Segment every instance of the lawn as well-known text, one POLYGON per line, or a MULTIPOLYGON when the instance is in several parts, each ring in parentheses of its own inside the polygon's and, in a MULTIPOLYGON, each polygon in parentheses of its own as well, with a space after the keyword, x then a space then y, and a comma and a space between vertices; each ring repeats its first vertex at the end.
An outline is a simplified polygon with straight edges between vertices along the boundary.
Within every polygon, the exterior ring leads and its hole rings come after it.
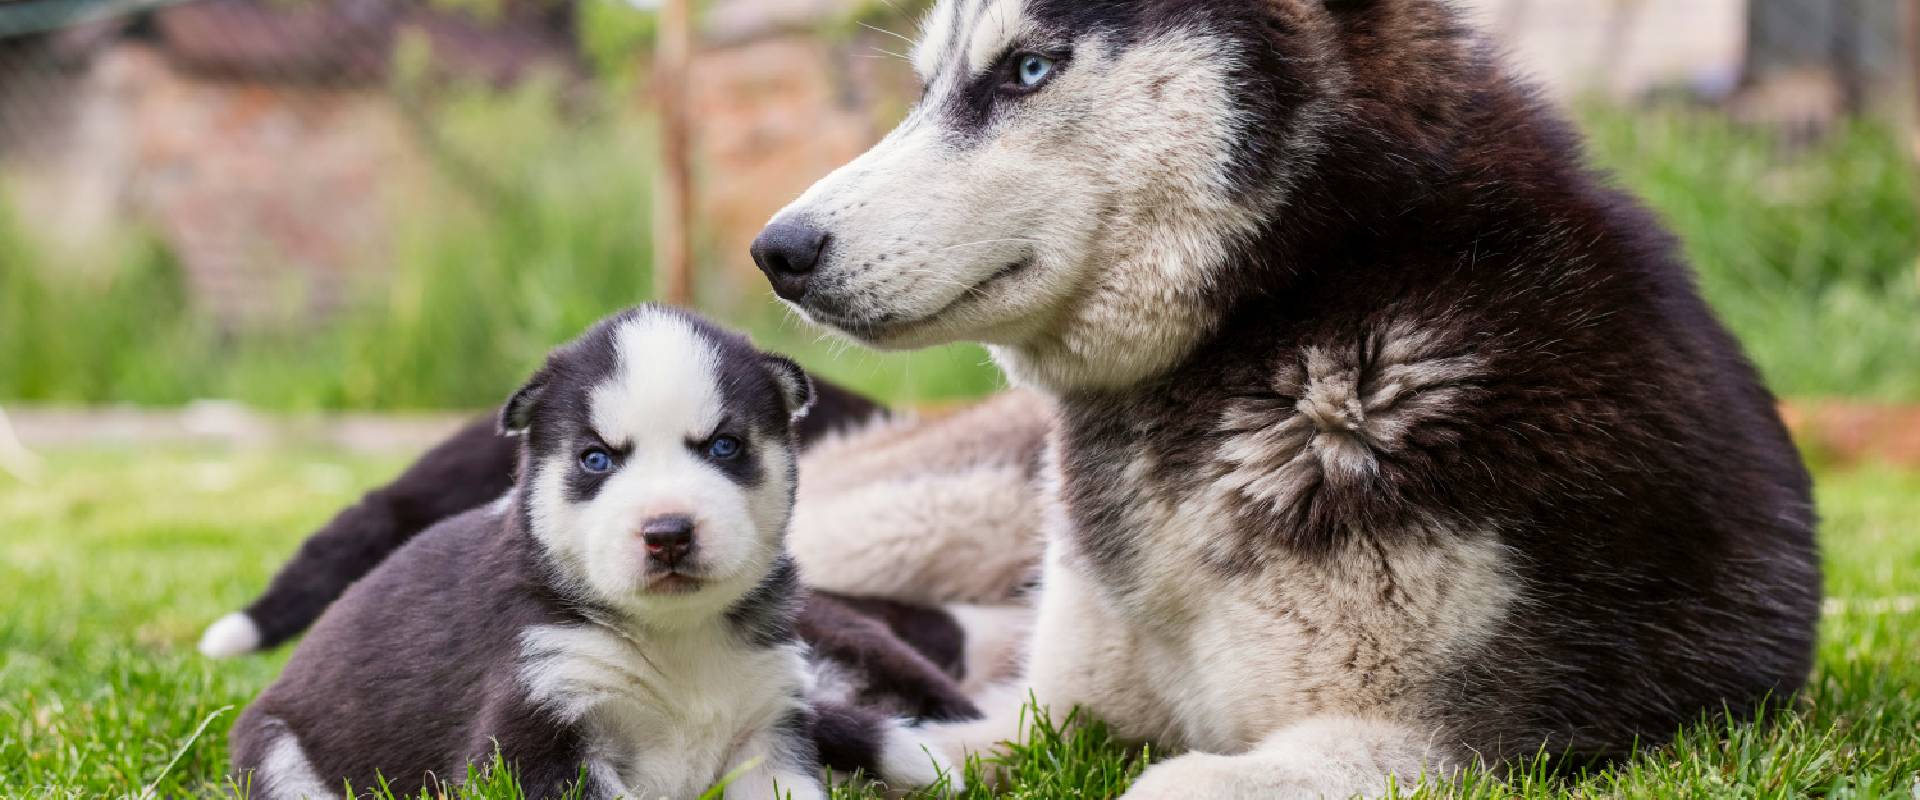
MULTIPOLYGON (((213 796, 227 794, 225 731, 243 704, 273 677, 285 654, 226 662, 205 661, 192 648, 201 626, 257 591, 307 528, 400 466, 402 460, 313 451, 173 450, 54 453, 41 484, 30 488, 0 476, 0 581, 10 602, 0 621, 0 797, 213 796)), ((1465 796, 1914 797, 1920 790, 1920 612, 1907 599, 1920 592, 1920 473, 1863 469, 1826 472, 1820 490, 1831 594, 1818 674, 1793 715, 1765 728, 1708 723, 1686 733, 1678 747, 1657 749, 1615 770, 1572 782, 1527 768, 1498 780, 1483 774, 1423 791, 1465 796)), ((1137 770, 1140 763, 1090 730, 1049 735, 1016 758, 1011 797, 1109 797, 1137 770)), ((497 780, 481 797, 511 797, 511 786, 497 780)))

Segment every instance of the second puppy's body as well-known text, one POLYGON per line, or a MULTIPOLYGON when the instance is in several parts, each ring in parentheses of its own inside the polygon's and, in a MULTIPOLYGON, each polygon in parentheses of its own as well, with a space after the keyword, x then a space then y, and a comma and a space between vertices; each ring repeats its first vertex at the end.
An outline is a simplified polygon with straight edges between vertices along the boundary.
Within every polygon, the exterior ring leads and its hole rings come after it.
POLYGON ((335 797, 343 778, 362 791, 385 779, 398 794, 457 780, 499 751, 530 797, 556 796, 577 782, 587 797, 694 797, 728 778, 726 798, 821 797, 819 752, 830 754, 835 768, 864 770, 900 784, 936 780, 935 765, 909 733, 880 717, 808 698, 806 649, 793 632, 799 596, 795 569, 780 548, 794 492, 791 419, 805 409, 811 391, 797 367, 682 313, 647 307, 614 317, 559 351, 503 411, 503 428, 523 436, 519 484, 501 501, 445 521, 401 548, 333 605, 298 649, 283 676, 244 714, 233 732, 235 772, 259 797, 335 797))
POLYGON ((783 787, 801 798, 816 781, 804 740, 810 729, 798 677, 806 667, 797 645, 764 642, 779 632, 755 628, 781 617, 790 570, 775 575, 766 589, 729 612, 726 623, 672 632, 637 631, 572 603, 548 587, 541 555, 526 537, 499 535, 512 526, 510 506, 494 505, 454 517, 415 539, 359 584, 320 621, 276 685, 250 709, 240 725, 256 733, 236 743, 235 764, 256 768, 255 797, 338 797, 343 777, 359 790, 374 786, 375 771, 409 792, 432 779, 457 780, 470 764, 485 765, 499 746, 529 797, 549 797, 585 775, 593 796, 697 797, 727 771, 757 757, 785 763, 783 787), (380 686, 378 698, 340 689, 346 686, 380 686))

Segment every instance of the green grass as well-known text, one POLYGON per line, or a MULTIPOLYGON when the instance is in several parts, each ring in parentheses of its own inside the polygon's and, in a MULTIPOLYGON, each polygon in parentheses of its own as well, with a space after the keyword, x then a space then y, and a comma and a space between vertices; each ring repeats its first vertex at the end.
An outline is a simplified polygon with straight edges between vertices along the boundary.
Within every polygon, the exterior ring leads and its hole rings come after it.
MULTIPOLYGON (((56 453, 40 486, 26 487, 0 476, 0 580, 9 602, 0 618, 0 797, 90 797, 136 795, 151 786, 156 796, 217 795, 227 792, 225 731, 239 709, 274 676, 285 654, 223 662, 204 661, 191 649, 202 625, 250 598, 308 528, 401 465, 401 460, 308 451, 227 451, 176 450, 56 453)), ((1474 797, 1910 797, 1920 769, 1920 614, 1874 607, 1867 601, 1920 594, 1920 474, 1868 469, 1824 474, 1819 494, 1831 593, 1850 604, 1826 617, 1817 674, 1793 713, 1770 727, 1728 726, 1710 721, 1685 733, 1677 747, 1656 749, 1617 769, 1570 783, 1535 768, 1522 769, 1503 782, 1483 773, 1422 793, 1474 797)), ((1110 797, 1135 775, 1141 763, 1092 728, 1044 729, 1011 759, 1010 798, 1110 797)), ((511 781, 495 774, 466 795, 476 800, 514 797, 511 781)), ((865 798, 858 790, 842 789, 841 800, 865 798)))
MULTIPOLYGON (((507 95, 441 94, 423 129, 436 131, 444 180, 395 190, 391 201, 398 228, 391 279, 367 284, 353 312, 320 327, 225 333, 188 304, 177 263, 136 230, 121 244, 103 244, 86 264, 56 263, 0 211, 0 402, 175 404, 214 396, 281 410, 480 408, 505 396, 551 346, 616 308, 646 299, 651 285, 649 126, 616 85, 593 102, 557 102, 555 89, 537 82, 507 95)), ((1872 119, 1853 122, 1810 150, 1791 151, 1770 135, 1700 113, 1592 107, 1580 112, 1596 161, 1651 204, 1681 237, 1707 295, 1782 394, 1920 401, 1920 276, 1915 181, 1896 126, 1872 119)), ((786 317, 757 282, 740 289, 709 280, 701 308, 838 380, 901 403, 980 395, 1002 382, 979 348, 970 345, 888 356, 849 349, 786 317)))

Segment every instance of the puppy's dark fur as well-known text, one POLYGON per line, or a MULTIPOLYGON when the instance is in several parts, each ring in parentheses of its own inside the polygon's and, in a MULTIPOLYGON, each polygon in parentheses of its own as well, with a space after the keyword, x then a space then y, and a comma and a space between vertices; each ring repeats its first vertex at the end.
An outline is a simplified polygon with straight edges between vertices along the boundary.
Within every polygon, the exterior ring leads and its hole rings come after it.
MULTIPOLYGON (((533 533, 533 488, 525 477, 504 502, 461 512, 410 538, 328 608, 275 683, 245 710, 232 731, 234 774, 272 798, 314 788, 336 789, 342 777, 363 791, 383 780, 399 795, 461 779, 470 764, 485 765, 497 748, 530 798, 555 796, 581 780, 589 798, 621 791, 587 768, 594 759, 618 758, 624 743, 595 742, 590 728, 530 695, 525 635, 536 630, 623 631, 634 622, 585 589, 581 577, 533 533), (275 757, 275 749, 297 746, 298 758, 275 757)), ((718 379, 729 408, 715 415, 782 449, 792 438, 788 418, 810 400, 803 378, 796 398, 760 364, 768 360, 740 339, 677 312, 646 308, 612 318, 554 355, 540 375, 503 411, 504 428, 519 435, 517 457, 523 466, 556 452, 564 462, 592 392, 615 370, 611 332, 636 314, 682 318, 713 345, 725 375, 718 379)), ((972 712, 950 677, 843 601, 825 599, 799 615, 801 592, 792 562, 781 557, 764 578, 712 623, 730 628, 728 653, 793 647, 797 621, 832 643, 835 656, 896 661, 903 677, 874 685, 876 692, 897 692, 927 712, 949 717, 972 712)), ((784 741, 770 750, 788 774, 816 775, 820 765, 881 776, 890 722, 874 710, 801 698, 802 676, 775 672, 793 683, 773 732, 741 731, 737 736, 772 735, 784 741)), ((412 479, 476 476, 473 459, 496 452, 468 430, 409 472, 412 479)), ((729 479, 754 486, 769 479, 750 450, 729 479)), ((566 502, 586 501, 570 485, 566 502)), ((771 687, 739 687, 762 693, 771 687)))

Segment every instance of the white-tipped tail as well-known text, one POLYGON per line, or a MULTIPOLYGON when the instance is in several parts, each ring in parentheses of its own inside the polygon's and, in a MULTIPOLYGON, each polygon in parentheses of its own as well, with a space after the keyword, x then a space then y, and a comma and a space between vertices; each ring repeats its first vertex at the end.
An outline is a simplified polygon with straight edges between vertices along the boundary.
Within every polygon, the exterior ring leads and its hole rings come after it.
POLYGON ((206 656, 216 658, 228 658, 252 652, 259 648, 262 636, 256 624, 242 612, 235 612, 222 617, 207 628, 198 644, 199 651, 206 656))
POLYGON ((948 759, 921 737, 918 731, 899 720, 892 720, 884 727, 878 759, 881 780, 894 789, 918 788, 934 784, 944 776, 948 781, 948 787, 955 792, 963 790, 965 786, 962 774, 948 759))

